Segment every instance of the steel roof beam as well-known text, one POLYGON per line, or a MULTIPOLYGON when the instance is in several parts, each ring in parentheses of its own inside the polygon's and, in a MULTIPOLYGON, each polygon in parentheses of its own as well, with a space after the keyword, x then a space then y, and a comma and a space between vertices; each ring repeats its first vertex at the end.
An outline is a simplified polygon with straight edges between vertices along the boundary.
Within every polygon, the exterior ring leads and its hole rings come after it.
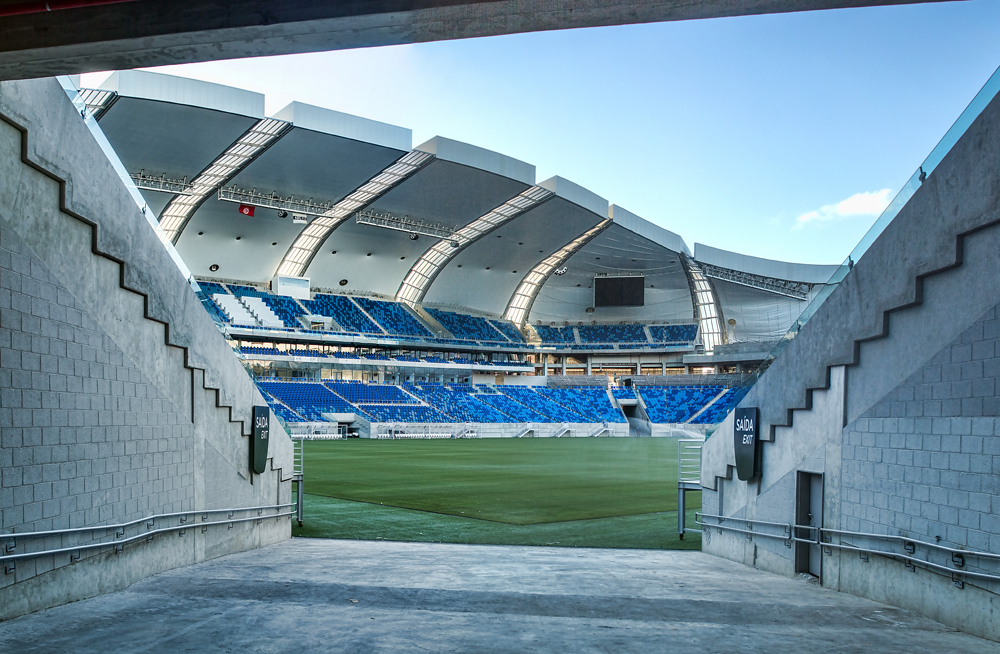
POLYGON ((188 193, 177 195, 169 202, 159 216, 159 221, 165 235, 172 243, 176 244, 183 230, 199 207, 222 186, 234 177, 263 152, 291 129, 291 123, 271 118, 264 118, 255 124, 203 171, 191 181, 188 193))
POLYGON ((456 256, 467 247, 498 228, 523 215, 554 196, 553 192, 537 186, 531 186, 523 192, 458 230, 450 237, 441 239, 427 250, 411 268, 401 283, 396 295, 396 300, 409 303, 418 303, 422 302, 432 283, 447 264, 456 256))
POLYGON ((276 271, 276 275, 302 277, 317 253, 321 249, 331 233, 352 215, 368 206, 435 159, 435 155, 413 149, 384 170, 338 202, 326 212, 312 220, 302 231, 290 247, 276 271))
POLYGON ((530 313, 531 307, 541 287, 552 273, 566 262, 569 258, 612 224, 613 220, 609 218, 604 220, 551 255, 535 266, 522 280, 513 294, 504 313, 504 318, 516 324, 519 328, 523 327, 530 313))

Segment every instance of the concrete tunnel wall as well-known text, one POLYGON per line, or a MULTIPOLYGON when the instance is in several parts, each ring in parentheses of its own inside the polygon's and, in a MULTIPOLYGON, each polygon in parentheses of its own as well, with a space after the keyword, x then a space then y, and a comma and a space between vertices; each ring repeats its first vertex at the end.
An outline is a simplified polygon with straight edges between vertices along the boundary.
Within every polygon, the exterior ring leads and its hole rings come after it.
MULTIPOLYGON (((759 407, 764 474, 748 483, 734 478, 733 416, 722 423, 703 449, 704 512, 785 524, 794 524, 797 472, 823 474, 823 528, 897 536, 966 550, 1000 554, 1000 353, 996 315, 1000 294, 1000 102, 995 97, 834 292, 752 389, 740 406, 759 407)), ((821 578, 822 585, 916 611, 972 634, 1000 641, 1000 583, 968 578, 960 589, 949 575, 874 555, 866 562, 856 553, 823 547, 821 578)), ((796 575, 795 548, 778 539, 707 529, 703 542, 704 551, 780 574, 796 575)), ((998 574, 998 566, 969 555, 967 570, 998 574)), ((931 553, 928 560, 951 567, 947 555, 931 553)), ((833 536, 835 543, 865 545, 852 537, 833 536)))
MULTIPOLYGON (((0 469, 0 543, 7 534, 123 522, 161 513, 283 504, 291 501, 291 441, 281 429, 272 428, 267 472, 250 476, 251 406, 266 404, 132 199, 60 85, 49 79, 0 83, 0 469)), ((68 554, 19 561, 13 574, 0 574, 0 620, 114 590, 157 572, 289 538, 289 517, 190 531, 184 538, 172 533, 125 547, 122 553, 94 550, 70 566, 68 554)), ((57 538, 43 541, 47 548, 70 544, 57 538)))

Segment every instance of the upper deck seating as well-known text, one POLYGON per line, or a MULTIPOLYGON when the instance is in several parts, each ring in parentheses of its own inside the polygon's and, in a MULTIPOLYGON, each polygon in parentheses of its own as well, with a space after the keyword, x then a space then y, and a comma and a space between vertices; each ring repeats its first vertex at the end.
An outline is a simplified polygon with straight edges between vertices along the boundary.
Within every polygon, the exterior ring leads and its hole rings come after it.
POLYGON ((689 343, 695 341, 699 327, 695 324, 687 324, 685 325, 663 325, 651 326, 648 328, 655 343, 689 343))
POLYGON ((504 320, 489 320, 490 324, 504 335, 514 344, 524 344, 523 336, 512 322, 504 320))
POLYGON ((306 308, 314 314, 332 317, 345 331, 369 334, 383 334, 382 330, 360 310, 348 297, 339 295, 316 294, 313 299, 302 301, 306 308))
POLYGON ((553 327, 540 325, 535 327, 535 329, 543 343, 550 344, 574 344, 576 341, 572 327, 553 327))
POLYGON ((577 328, 581 342, 587 344, 637 343, 647 344, 648 340, 642 325, 633 324, 625 325, 595 325, 581 326, 577 328))
POLYGON ((462 339, 489 342, 500 342, 505 343, 509 340, 500 332, 494 326, 490 321, 484 318, 435 309, 426 309, 430 314, 458 339, 462 339))
POLYGON ((399 303, 387 301, 379 301, 363 297, 355 297, 354 301, 377 322, 384 328, 387 333, 427 338, 431 338, 432 334, 422 325, 399 303))
POLYGON ((221 284, 213 282, 199 281, 198 284, 203 293, 207 296, 210 297, 215 294, 229 294, 229 291, 221 284))

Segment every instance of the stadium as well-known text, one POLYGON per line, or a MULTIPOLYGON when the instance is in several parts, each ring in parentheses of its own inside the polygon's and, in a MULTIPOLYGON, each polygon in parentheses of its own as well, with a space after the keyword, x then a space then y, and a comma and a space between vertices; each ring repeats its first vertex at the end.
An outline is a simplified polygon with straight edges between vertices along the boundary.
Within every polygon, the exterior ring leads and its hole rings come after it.
POLYGON ((701 434, 724 417, 745 393, 744 382, 837 268, 763 260, 696 244, 693 253, 683 239, 560 177, 537 182, 533 165, 440 136, 413 148, 410 130, 295 102, 265 118, 260 94, 154 73, 123 71, 81 94, 170 242, 193 276, 194 288, 279 418, 296 431, 383 436, 600 436, 701 434))
POLYGON ((683 223, 672 232, 559 175, 538 179, 535 163, 441 136, 415 143, 411 129, 298 101, 268 112, 258 92, 136 68, 166 64, 562 29, 893 3, 586 3, 570 8, 542 3, 481 2, 256 9, 197 8, 168 19, 142 1, 0 5, 0 650, 102 651, 113 641, 127 651, 166 649, 485 651, 766 651, 810 643, 836 650, 997 652, 1000 581, 1000 356, 996 310, 1000 299, 1000 71, 991 76, 842 264, 797 264, 685 241, 683 223), (87 86, 78 73, 112 69, 103 83, 87 86))

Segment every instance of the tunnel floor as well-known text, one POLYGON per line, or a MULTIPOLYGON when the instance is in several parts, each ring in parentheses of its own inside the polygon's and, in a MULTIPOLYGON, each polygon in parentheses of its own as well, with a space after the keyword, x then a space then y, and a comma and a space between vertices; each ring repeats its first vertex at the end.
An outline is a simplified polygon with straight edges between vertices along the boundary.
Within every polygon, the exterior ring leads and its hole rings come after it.
POLYGON ((697 552, 489 546, 308 539, 293 539, 280 544, 157 575, 127 589, 0 623, 0 651, 9 654, 24 652, 331 652, 660 652, 769 652, 802 650, 832 652, 1000 652, 1000 645, 964 634, 912 613, 820 587, 816 583, 770 574, 697 552))

